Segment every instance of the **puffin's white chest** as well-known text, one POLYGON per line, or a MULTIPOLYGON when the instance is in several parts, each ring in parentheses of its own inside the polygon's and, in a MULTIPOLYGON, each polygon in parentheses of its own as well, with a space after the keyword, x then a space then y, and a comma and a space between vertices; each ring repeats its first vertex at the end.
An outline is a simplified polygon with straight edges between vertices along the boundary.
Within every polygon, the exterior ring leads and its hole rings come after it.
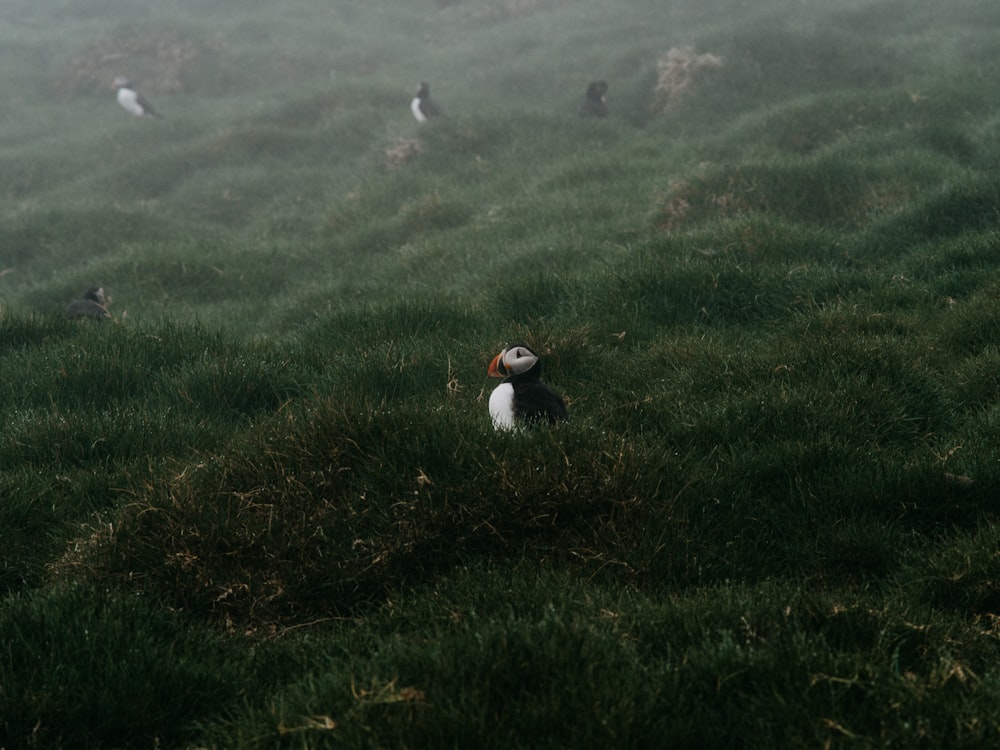
POLYGON ((495 430, 512 430, 516 428, 514 413, 514 389, 510 383, 501 383, 491 393, 489 401, 489 409, 495 430))
POLYGON ((421 99, 415 96, 411 103, 411 111, 418 122, 425 122, 427 118, 420 109, 421 99))
POLYGON ((126 87, 118 88, 117 99, 120 105, 129 112, 138 117, 143 116, 146 112, 138 100, 138 94, 133 90, 126 87))

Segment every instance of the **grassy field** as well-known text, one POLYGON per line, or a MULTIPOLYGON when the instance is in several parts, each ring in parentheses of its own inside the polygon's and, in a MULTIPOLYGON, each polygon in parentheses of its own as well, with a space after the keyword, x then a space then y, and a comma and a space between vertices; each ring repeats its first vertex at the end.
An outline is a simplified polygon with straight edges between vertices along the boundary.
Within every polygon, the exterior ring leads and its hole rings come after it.
POLYGON ((1000 747, 1000 63, 995 56, 1000 7, 976 0, 623 0, 485 0, 225 2, 92 0, 7 1, 0 22, 0 414, 0 748, 645 747, 1000 747), (515 340, 543 354, 546 381, 566 395, 572 420, 555 428, 495 434, 487 412, 489 358, 515 340), (94 283, 111 292, 113 322, 65 321, 61 310, 94 283), (135 120, 116 104, 110 81, 126 73, 166 117, 135 120), (446 117, 418 126, 407 108, 419 80, 429 80, 446 117), (606 120, 574 114, 588 82, 610 81, 606 120))

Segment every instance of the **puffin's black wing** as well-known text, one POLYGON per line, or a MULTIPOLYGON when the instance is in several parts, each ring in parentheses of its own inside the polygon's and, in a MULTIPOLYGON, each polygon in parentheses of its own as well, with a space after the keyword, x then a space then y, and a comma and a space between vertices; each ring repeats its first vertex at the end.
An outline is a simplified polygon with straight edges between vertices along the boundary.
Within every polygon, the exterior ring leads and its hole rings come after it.
POLYGON ((162 115, 157 111, 155 109, 145 97, 140 94, 137 94, 137 102, 142 108, 145 114, 154 117, 162 118, 162 115))
POLYGON ((522 420, 531 421, 547 420, 550 424, 568 419, 568 412, 562 396, 550 387, 538 380, 518 382, 514 384, 515 394, 515 406, 516 416, 522 420))
POLYGON ((443 114, 441 108, 428 96, 421 99, 420 108, 423 114, 428 118, 441 116, 443 114))

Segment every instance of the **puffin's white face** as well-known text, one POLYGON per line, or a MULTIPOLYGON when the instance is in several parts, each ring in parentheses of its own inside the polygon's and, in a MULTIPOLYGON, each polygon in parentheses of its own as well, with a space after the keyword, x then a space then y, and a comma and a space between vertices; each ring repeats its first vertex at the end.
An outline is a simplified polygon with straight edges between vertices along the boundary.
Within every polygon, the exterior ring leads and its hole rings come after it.
POLYGON ((512 375, 516 375, 529 371, 538 361, 538 356, 525 346, 515 346, 504 350, 496 357, 491 365, 490 374, 496 377, 506 377, 512 375))
POLYGON ((510 373, 515 375, 523 373, 532 368, 538 361, 538 356, 534 354, 531 350, 521 346, 517 346, 506 350, 502 358, 503 362, 510 373))

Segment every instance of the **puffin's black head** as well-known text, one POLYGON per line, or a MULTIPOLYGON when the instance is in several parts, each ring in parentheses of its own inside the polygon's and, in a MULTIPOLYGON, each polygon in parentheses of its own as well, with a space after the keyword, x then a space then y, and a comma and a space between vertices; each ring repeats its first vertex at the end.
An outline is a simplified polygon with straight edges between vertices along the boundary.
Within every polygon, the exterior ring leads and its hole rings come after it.
POLYGON ((425 99, 430 96, 429 85, 427 82, 420 82, 417 92, 416 96, 420 99, 425 99))
POLYGON ((521 344, 516 344, 506 348, 494 357, 489 366, 487 374, 491 377, 506 378, 525 375, 531 377, 539 377, 541 370, 541 363, 539 357, 528 346, 521 344))

